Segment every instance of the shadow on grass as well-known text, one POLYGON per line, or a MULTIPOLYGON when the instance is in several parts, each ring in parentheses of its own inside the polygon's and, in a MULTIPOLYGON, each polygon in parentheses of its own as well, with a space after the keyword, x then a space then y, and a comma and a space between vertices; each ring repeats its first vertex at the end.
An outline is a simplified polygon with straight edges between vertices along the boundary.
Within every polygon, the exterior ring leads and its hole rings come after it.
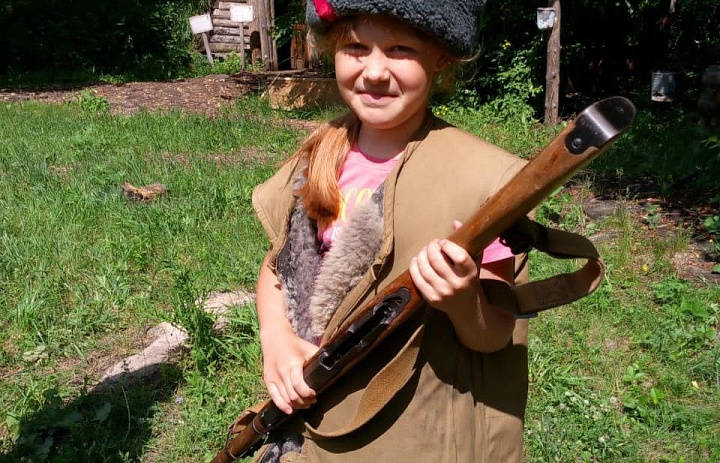
POLYGON ((41 462, 75 463, 80 462, 123 462, 142 461, 142 456, 153 433, 152 427, 159 409, 158 404, 167 401, 172 394, 181 378, 181 372, 176 366, 162 364, 147 367, 132 375, 123 377, 121 381, 105 381, 70 403, 64 403, 56 388, 45 392, 46 405, 36 413, 21 418, 16 425, 18 436, 15 447, 7 454, 0 456, 0 463, 41 462))
POLYGON ((714 134, 698 124, 700 117, 692 108, 676 106, 650 106, 641 109, 629 131, 621 137, 608 152, 592 163, 592 170, 597 178, 596 184, 600 194, 606 196, 651 197, 671 202, 680 202, 687 205, 701 205, 720 193, 720 149, 708 145, 707 140, 714 134))

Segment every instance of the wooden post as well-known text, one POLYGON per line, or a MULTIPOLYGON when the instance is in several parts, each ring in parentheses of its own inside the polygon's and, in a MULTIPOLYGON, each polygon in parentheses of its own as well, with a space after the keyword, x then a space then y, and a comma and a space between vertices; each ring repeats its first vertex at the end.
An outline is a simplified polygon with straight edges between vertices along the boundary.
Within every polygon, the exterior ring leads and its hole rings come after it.
POLYGON ((246 65, 245 60, 246 62, 245 47, 245 36, 244 31, 245 23, 241 22, 239 23, 240 35, 240 39, 241 61, 241 70, 245 72, 246 65))
POLYGON ((275 0, 269 0, 270 10, 270 26, 271 35, 269 36, 269 40, 272 52, 271 53, 273 66, 273 70, 278 70, 279 68, 278 57, 276 43, 274 36, 275 28, 275 0))
POLYGON ((269 17, 269 12, 267 6, 267 0, 258 0, 258 16, 260 27, 260 36, 262 59, 266 69, 273 70, 277 70, 273 59, 273 54, 270 36, 269 17))
POLYGON ((553 25, 547 47, 546 91, 545 106, 545 122, 546 126, 551 127, 555 126, 558 121, 559 91, 560 73, 560 58, 561 44, 560 40, 561 24, 561 7, 560 0, 549 0, 549 7, 554 8, 555 12, 555 21, 553 25))
POLYGON ((211 67, 214 67, 214 62, 208 39, 207 33, 204 32, 201 34, 206 52, 207 57, 211 67))

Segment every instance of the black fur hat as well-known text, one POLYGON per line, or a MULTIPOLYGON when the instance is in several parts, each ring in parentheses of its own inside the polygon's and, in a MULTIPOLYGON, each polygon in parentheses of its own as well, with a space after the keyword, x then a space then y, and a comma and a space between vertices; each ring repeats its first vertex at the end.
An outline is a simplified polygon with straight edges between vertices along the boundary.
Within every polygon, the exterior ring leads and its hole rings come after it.
POLYGON ((314 32, 322 34, 332 22, 341 17, 365 13, 387 15, 413 25, 437 38, 448 47, 451 53, 458 57, 469 57, 475 53, 477 47, 479 23, 486 0, 307 0, 306 22, 314 32))

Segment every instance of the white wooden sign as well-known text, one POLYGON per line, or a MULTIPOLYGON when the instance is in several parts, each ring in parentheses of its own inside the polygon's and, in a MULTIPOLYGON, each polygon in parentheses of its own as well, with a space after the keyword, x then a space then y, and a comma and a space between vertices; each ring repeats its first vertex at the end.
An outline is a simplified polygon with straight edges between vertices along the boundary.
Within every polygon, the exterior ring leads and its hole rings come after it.
POLYGON ((206 14, 204 15, 193 16, 189 18, 190 24, 193 34, 199 34, 208 32, 213 30, 213 26, 212 21, 210 14, 206 14))
POLYGON ((189 20, 193 34, 201 34, 209 63, 213 66, 214 62, 209 44, 207 33, 213 30, 213 26, 212 19, 210 14, 206 14, 204 15, 199 15, 190 17, 189 20))
POLYGON ((230 20, 233 22, 237 22, 244 23, 253 21, 253 5, 230 4, 230 20))
POLYGON ((542 8, 537 8, 536 22, 539 30, 549 30, 553 28, 555 23, 556 13, 555 8, 544 8, 540 7, 542 8))

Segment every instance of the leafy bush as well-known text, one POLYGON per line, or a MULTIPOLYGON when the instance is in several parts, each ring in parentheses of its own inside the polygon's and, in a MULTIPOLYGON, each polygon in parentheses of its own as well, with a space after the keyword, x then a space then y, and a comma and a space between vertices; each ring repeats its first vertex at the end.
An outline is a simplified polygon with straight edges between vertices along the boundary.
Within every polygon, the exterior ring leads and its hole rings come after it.
POLYGON ((108 111, 110 107, 109 102, 103 97, 96 94, 88 89, 83 89, 75 100, 75 103, 79 105, 82 110, 86 112, 97 113, 104 113, 108 111))
POLYGON ((703 223, 705 227, 708 232, 714 235, 720 235, 720 215, 715 215, 705 219, 703 223))
POLYGON ((59 0, 7 0, 0 12, 0 74, 50 71, 49 79, 71 70, 75 73, 82 70, 95 74, 110 73, 132 73, 140 77, 168 77, 189 63, 189 51, 193 41, 187 18, 207 7, 207 0, 183 0, 176 2, 164 0, 105 2, 82 0, 70 2, 59 0))
MULTIPOLYGON (((502 89, 499 93, 491 97, 487 102, 498 122, 502 122, 509 119, 520 119, 525 125, 534 121, 534 109, 530 104, 533 98, 543 92, 543 88, 533 83, 532 68, 529 63, 532 58, 530 50, 514 50, 509 42, 504 42, 499 53, 490 58, 497 72, 490 74, 479 75, 476 79, 476 83, 482 87, 498 87, 502 89)), ((466 108, 468 103, 476 103, 482 100, 471 90, 465 90, 460 101, 451 102, 451 106, 460 103, 466 108)))
POLYGON ((703 141, 703 145, 709 149, 709 150, 715 154, 717 160, 720 161, 720 138, 716 135, 714 135, 709 137, 703 141))

